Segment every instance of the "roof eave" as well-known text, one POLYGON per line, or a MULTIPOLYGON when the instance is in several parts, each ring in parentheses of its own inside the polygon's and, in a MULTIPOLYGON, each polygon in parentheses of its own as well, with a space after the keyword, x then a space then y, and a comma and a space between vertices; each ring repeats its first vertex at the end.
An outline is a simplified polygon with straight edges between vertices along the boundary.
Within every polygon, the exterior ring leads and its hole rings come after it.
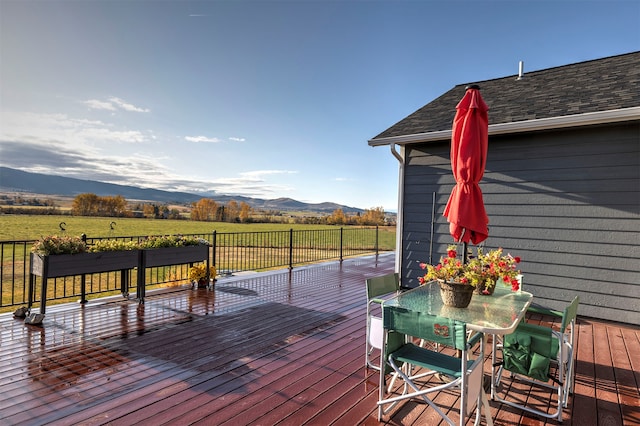
MULTIPOLYGON (((640 120, 640 107, 633 107, 621 109, 595 112, 547 118, 489 125, 488 131, 490 135, 510 134, 544 130, 548 130, 591 125, 604 124, 627 121, 640 120)), ((440 131, 382 138, 375 138, 368 141, 368 144, 373 147, 393 144, 404 145, 447 140, 451 138, 451 129, 440 131)))

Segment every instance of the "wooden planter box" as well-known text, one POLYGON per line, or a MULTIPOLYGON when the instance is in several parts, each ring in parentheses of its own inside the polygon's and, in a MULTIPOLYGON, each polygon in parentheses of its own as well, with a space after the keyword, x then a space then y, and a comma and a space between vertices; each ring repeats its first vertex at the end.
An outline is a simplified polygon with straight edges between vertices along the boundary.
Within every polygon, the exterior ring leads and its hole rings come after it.
POLYGON ((87 253, 52 255, 42 255, 31 253, 31 273, 44 279, 88 274, 130 269, 137 267, 139 254, 137 250, 87 253))
POLYGON ((30 276, 28 294, 28 307, 30 311, 35 299, 35 276, 42 276, 41 285, 40 314, 39 321, 31 323, 36 324, 41 322, 46 310, 46 300, 48 279, 69 276, 81 275, 81 303, 86 302, 85 279, 86 274, 116 271, 122 271, 121 288, 123 295, 128 295, 128 276, 124 271, 138 267, 139 261, 139 250, 122 251, 87 253, 52 255, 42 255, 31 252, 30 261, 30 276))
POLYGON ((144 268, 184 264, 205 261, 209 258, 209 245, 198 245, 196 246, 172 247, 153 249, 144 249, 140 250, 141 256, 140 268, 144 268))
POLYGON ((55 255, 41 255, 32 253, 31 258, 28 308, 30 310, 35 300, 35 276, 42 276, 40 307, 40 323, 44 317, 46 306, 47 282, 49 278, 54 278, 81 275, 81 302, 85 302, 85 275, 90 274, 122 270, 122 289, 123 296, 128 297, 128 275, 125 271, 131 269, 138 268, 137 277, 137 296, 140 303, 144 303, 146 276, 146 268, 185 264, 192 264, 196 262, 206 261, 208 268, 209 260, 209 245, 200 245, 196 246, 172 247, 163 248, 90 253, 55 255))
POLYGON ((198 245, 196 246, 172 247, 153 249, 144 249, 140 250, 140 258, 138 266, 137 285, 137 296, 140 304, 144 303, 146 280, 146 268, 185 264, 192 264, 196 262, 206 261, 208 269, 209 263, 209 245, 198 245))

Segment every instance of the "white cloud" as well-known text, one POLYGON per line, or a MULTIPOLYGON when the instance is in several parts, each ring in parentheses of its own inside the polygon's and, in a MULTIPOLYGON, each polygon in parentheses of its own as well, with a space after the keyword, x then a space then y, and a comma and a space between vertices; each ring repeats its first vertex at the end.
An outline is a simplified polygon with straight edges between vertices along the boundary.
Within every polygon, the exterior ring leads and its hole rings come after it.
POLYGON ((116 110, 115 106, 111 103, 106 101, 102 101, 93 99, 82 102, 86 105, 91 109, 103 110, 114 111, 116 110))
POLYGON ((285 174, 294 174, 298 173, 297 171, 281 170, 257 170, 255 171, 243 172, 239 174, 247 179, 260 180, 264 180, 259 177, 266 175, 285 174))
MULTIPOLYGON (((219 138, 215 137, 210 137, 199 135, 201 136, 185 136, 185 140, 195 143, 219 143, 223 141, 219 138)), ((229 140, 235 142, 244 142, 245 140, 244 138, 230 137, 229 140)))
POLYGON ((114 131, 104 128, 88 128, 83 131, 83 136, 88 140, 95 140, 115 142, 126 143, 141 143, 147 141, 148 139, 142 132, 134 130, 128 131, 114 131))
MULTIPOLYGON (((168 154, 161 135, 157 135, 153 129, 141 130, 128 128, 111 119, 104 121, 76 117, 61 113, 56 114, 13 112, 1 111, 0 116, 0 147, 1 153, 0 164, 28 171, 134 186, 195 193, 215 193, 264 198, 272 198, 295 193, 295 181, 289 177, 298 171, 272 169, 247 171, 242 173, 234 172, 230 176, 220 169, 210 177, 180 175, 176 168, 184 163, 181 153, 168 154)), ((224 139, 202 136, 186 136, 185 140, 195 143, 218 143, 224 139)), ((116 108, 114 102, 86 101, 94 107, 108 110, 108 104, 116 108)), ((245 141, 241 138, 230 138, 225 140, 245 141)))
POLYGON ((136 107, 136 106, 125 101, 120 98, 115 97, 111 97, 106 101, 94 99, 87 100, 83 102, 86 105, 91 109, 104 110, 111 111, 115 111, 119 109, 131 112, 150 112, 150 110, 145 108, 136 107))
POLYGON ((116 130, 113 125, 97 120, 91 120, 74 118, 64 114, 47 114, 2 112, 2 126, 0 130, 0 137, 4 140, 13 140, 40 145, 57 144, 76 149, 80 147, 114 143, 140 143, 148 141, 149 137, 143 132, 136 130, 116 130))
POLYGON ((203 136, 185 136, 185 140, 196 143, 217 143, 222 141, 218 138, 212 137, 214 138, 203 136))
POLYGON ((121 99, 116 97, 111 97, 109 100, 115 104, 122 109, 127 111, 136 112, 150 112, 150 110, 145 108, 140 108, 128 103, 121 99))
POLYGON ((255 197, 269 198, 275 196, 282 196, 283 193, 290 193, 296 189, 291 185, 271 182, 264 177, 283 174, 293 174, 297 173, 296 171, 280 170, 256 170, 258 171, 241 172, 238 177, 220 178, 207 182, 204 190, 214 190, 218 193, 223 194, 234 194, 255 197))

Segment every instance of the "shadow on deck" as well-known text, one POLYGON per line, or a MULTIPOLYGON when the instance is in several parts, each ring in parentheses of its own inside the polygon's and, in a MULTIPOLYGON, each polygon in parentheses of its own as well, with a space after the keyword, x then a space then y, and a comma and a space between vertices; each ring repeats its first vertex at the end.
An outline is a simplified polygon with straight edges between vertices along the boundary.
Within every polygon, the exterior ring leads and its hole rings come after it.
MULTIPOLYGON (((338 425, 376 424, 377 373, 364 369, 365 304, 365 278, 394 272, 394 256, 390 254, 316 265, 302 268, 218 280, 215 290, 175 288, 147 294, 144 305, 117 297, 95 300, 86 305, 69 304, 49 307, 43 327, 29 326, 9 315, 0 315, 0 424, 14 425, 69 424, 152 425, 173 424, 338 425)), ((576 393, 565 413, 565 425, 640 424, 640 328, 579 318, 576 393)), ((434 412, 415 400, 401 405, 387 424, 438 424, 434 412)), ((545 424, 545 421, 492 402, 492 415, 496 424, 545 424)), ((454 400, 454 396, 444 393, 437 398, 454 400)), ((533 391, 528 398, 541 397, 533 391)))

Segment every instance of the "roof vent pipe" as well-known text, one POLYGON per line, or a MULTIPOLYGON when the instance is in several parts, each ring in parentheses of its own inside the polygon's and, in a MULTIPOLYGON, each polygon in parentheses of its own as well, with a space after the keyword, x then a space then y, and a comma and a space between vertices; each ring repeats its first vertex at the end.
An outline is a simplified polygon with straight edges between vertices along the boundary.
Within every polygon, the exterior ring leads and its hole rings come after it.
POLYGON ((519 61, 519 71, 517 80, 521 80, 523 76, 523 68, 524 64, 523 61, 519 61))

